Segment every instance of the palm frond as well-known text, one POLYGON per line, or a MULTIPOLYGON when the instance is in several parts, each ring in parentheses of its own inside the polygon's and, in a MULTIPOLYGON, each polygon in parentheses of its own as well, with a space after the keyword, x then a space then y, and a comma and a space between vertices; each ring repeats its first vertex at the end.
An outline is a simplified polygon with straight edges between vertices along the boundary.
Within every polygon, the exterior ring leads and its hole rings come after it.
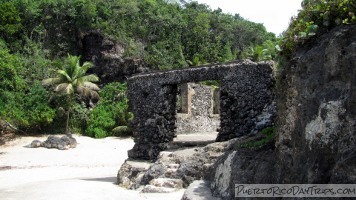
POLYGON ((67 94, 71 94, 74 93, 73 85, 69 83, 64 83, 57 85, 54 90, 54 91, 63 93, 67 94))
POLYGON ((76 91, 79 95, 83 96, 87 96, 85 95, 86 91, 85 93, 85 88, 80 86, 76 86, 76 91))
POLYGON ((91 98, 94 99, 100 99, 100 97, 98 93, 99 92, 93 91, 91 93, 91 98))
POLYGON ((66 71, 69 76, 73 78, 75 77, 77 72, 76 72, 78 67, 79 69, 80 67, 80 56, 73 56, 68 54, 67 60, 67 64, 66 71))
POLYGON ((72 78, 70 76, 66 71, 62 70, 58 70, 57 73, 63 76, 68 82, 72 82, 72 78))
POLYGON ((72 82, 72 83, 74 86, 79 85, 81 84, 79 82, 78 84, 78 79, 74 79, 72 82))
POLYGON ((79 67, 76 73, 76 77, 74 78, 80 78, 86 75, 86 73, 83 69, 82 67, 79 67))
POLYGON ((84 62, 81 68, 82 68, 83 73, 85 74, 87 71, 89 69, 94 66, 93 65, 91 62, 84 62))
POLYGON ((75 67, 74 65, 72 77, 74 79, 76 79, 81 76, 81 68, 78 62, 75 67))
POLYGON ((74 89, 72 84, 68 84, 68 88, 67 86, 66 91, 67 94, 71 94, 74 93, 74 89))
POLYGON ((95 91, 89 88, 82 86, 78 86, 77 85, 76 90, 81 96, 86 96, 86 97, 99 99, 99 94, 95 91))
POLYGON ((76 66, 79 61, 80 57, 77 56, 73 56, 68 54, 67 61, 69 66, 73 67, 76 66))
POLYGON ((57 77, 55 78, 50 78, 42 80, 42 85, 47 86, 53 85, 57 84, 62 83, 62 79, 57 77))
POLYGON ((100 89, 97 84, 90 82, 84 82, 83 85, 83 87, 90 89, 90 90, 99 91, 100 89))
POLYGON ((94 74, 92 74, 85 76, 81 77, 83 81, 90 82, 98 82, 99 81, 99 77, 94 74))

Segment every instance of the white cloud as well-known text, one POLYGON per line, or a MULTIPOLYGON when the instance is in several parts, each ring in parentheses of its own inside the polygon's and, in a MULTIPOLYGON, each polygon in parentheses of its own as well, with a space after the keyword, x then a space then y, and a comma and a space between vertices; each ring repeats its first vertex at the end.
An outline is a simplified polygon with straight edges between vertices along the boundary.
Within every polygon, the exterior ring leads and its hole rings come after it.
POLYGON ((267 31, 276 33, 278 35, 284 31, 288 27, 291 17, 296 15, 301 7, 301 0, 198 0, 199 3, 204 3, 208 5, 213 9, 221 8, 225 13, 229 13, 233 14, 237 13, 244 18, 258 23, 262 23, 267 27, 267 31))

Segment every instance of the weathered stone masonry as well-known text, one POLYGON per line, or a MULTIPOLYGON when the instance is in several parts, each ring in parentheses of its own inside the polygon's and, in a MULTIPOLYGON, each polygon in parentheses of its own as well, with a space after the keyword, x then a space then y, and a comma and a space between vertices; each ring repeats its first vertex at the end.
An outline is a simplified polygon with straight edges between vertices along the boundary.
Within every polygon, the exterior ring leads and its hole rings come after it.
POLYGON ((243 62, 237 62, 177 70, 137 75, 128 79, 128 94, 130 101, 130 109, 134 114, 135 118, 132 125, 134 137, 135 145, 128 153, 129 157, 135 159, 154 160, 159 154, 159 152, 166 149, 175 136, 176 105, 177 85, 182 83, 193 82, 197 82, 207 80, 220 80, 221 85, 220 92, 220 130, 216 141, 223 141, 251 133, 255 133, 267 126, 270 126, 273 121, 265 119, 273 116, 268 112, 273 104, 274 98, 273 88, 274 80, 272 70, 273 62, 264 62, 256 63, 249 61, 243 62))
POLYGON ((219 95, 219 89, 213 89, 213 87, 201 84, 193 83, 185 83, 179 85, 180 94, 177 95, 177 99, 180 98, 180 103, 181 104, 177 103, 177 107, 179 104, 181 109, 177 109, 176 120, 175 126, 176 126, 176 135, 183 134, 206 133, 216 132, 220 126, 220 116, 217 110, 214 115, 214 110, 218 106, 213 105, 219 103, 220 99, 219 97, 216 101, 214 98, 218 97, 217 92, 219 95))

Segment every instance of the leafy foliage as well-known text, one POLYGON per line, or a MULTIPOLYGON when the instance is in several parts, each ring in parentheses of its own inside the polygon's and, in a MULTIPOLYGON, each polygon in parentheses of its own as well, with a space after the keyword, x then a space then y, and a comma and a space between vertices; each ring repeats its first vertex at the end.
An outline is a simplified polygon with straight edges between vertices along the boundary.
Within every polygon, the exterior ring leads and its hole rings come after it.
POLYGON ((19 32, 22 26, 21 23, 20 13, 12 2, 6 2, 0 4, 0 14, 1 12, 0 19, 0 36, 3 38, 8 40, 13 38, 13 35, 19 32))
MULTIPOLYGON (((105 86, 100 92, 101 99, 99 103, 93 110, 90 116, 88 123, 89 124, 85 134, 92 137, 99 138, 110 136, 118 134, 118 130, 115 130, 115 134, 112 132, 115 127, 122 126, 127 126, 129 122, 133 119, 132 113, 128 112, 128 101, 126 93, 127 88, 126 84, 123 84, 118 82, 114 82, 105 86)), ((126 128, 125 135, 129 132, 126 128)))
POLYGON ((40 129, 40 126, 50 124, 55 116, 55 111, 48 103, 48 98, 44 98, 49 96, 49 94, 41 84, 39 81, 36 81, 29 91, 24 97, 24 101, 23 110, 28 113, 27 115, 28 127, 25 128, 28 129, 40 129))
POLYGON ((111 135, 111 131, 115 126, 115 114, 112 109, 113 109, 113 105, 106 103, 102 103, 97 106, 90 115, 89 121, 89 125, 85 133, 87 135, 91 137, 100 138, 106 137, 111 135))
POLYGON ((23 91, 27 87, 25 82, 19 74, 22 70, 23 72, 23 67, 18 56, 10 54, 8 50, 0 50, 0 82, 1 86, 0 90, 17 91, 23 91))
POLYGON ((15 121, 19 123, 25 123, 27 119, 24 119, 24 112, 18 107, 18 102, 22 102, 22 97, 24 96, 24 92, 27 88, 24 79, 17 73, 23 71, 22 64, 18 56, 10 54, 8 49, 0 49, 0 86, 1 84, 0 91, 0 113, 1 117, 11 121, 15 121))
POLYGON ((85 102, 81 101, 80 102, 80 97, 78 100, 74 102, 71 108, 72 113, 69 120, 70 130, 76 133, 81 133, 81 134, 85 133, 85 130, 88 125, 89 118, 91 111, 90 107, 89 109, 85 102))
POLYGON ((288 29, 283 35, 284 39, 281 44, 282 52, 284 56, 289 57, 292 55, 298 45, 315 36, 320 35, 330 30, 336 26, 356 23, 356 18, 355 14, 356 9, 356 5, 354 0, 304 0, 302 3, 302 9, 299 13, 297 17, 293 19, 288 29))
MULTIPOLYGON (((18 24, 16 31, 22 30, 22 42, 34 41, 46 47, 47 55, 51 58, 62 57, 68 53, 77 55, 80 51, 79 41, 85 31, 92 30, 98 30, 125 45, 125 56, 143 59, 154 69, 169 69, 201 64, 217 62, 223 62, 241 58, 242 52, 247 48, 254 45, 260 45, 267 39, 273 40, 276 36, 267 32, 263 25, 250 22, 237 15, 223 14, 220 9, 212 11, 207 5, 193 2, 181 4, 164 0, 113 0, 109 1, 99 0, 40 0, 36 1, 14 0, 10 3, 14 9, 9 15, 20 20, 5 20, 7 24, 18 24)), ((23 51, 22 46, 12 45, 15 51, 23 51)), ((11 33, 3 33, 7 36, 11 36, 11 33)))
POLYGON ((245 58, 247 58, 253 61, 271 60, 275 60, 276 59, 278 50, 277 49, 277 42, 274 42, 270 40, 266 40, 262 45, 257 45, 253 47, 250 47, 242 53, 242 57, 245 58))
POLYGON ((51 123, 56 112, 48 105, 48 94, 38 81, 34 82, 33 85, 28 85, 21 74, 24 71, 23 64, 18 56, 10 54, 7 49, 3 50, 0 50, 0 86, 1 84, 0 93, 0 117, 9 121, 20 128, 28 130, 41 129, 41 126, 51 123))

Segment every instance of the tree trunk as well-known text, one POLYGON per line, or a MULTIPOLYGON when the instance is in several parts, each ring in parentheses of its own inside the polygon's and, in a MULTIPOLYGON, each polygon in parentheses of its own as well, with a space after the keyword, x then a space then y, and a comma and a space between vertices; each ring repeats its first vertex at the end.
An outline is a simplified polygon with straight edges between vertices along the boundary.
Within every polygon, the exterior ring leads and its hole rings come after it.
POLYGON ((68 108, 66 115, 66 121, 65 134, 69 134, 69 112, 70 112, 68 108))
POLYGON ((68 105, 66 116, 67 114, 66 119, 66 123, 65 134, 67 135, 71 135, 70 131, 69 130, 69 120, 71 107, 73 100, 73 96, 71 95, 70 94, 67 100, 68 101, 67 104, 68 104, 67 107, 68 105))

